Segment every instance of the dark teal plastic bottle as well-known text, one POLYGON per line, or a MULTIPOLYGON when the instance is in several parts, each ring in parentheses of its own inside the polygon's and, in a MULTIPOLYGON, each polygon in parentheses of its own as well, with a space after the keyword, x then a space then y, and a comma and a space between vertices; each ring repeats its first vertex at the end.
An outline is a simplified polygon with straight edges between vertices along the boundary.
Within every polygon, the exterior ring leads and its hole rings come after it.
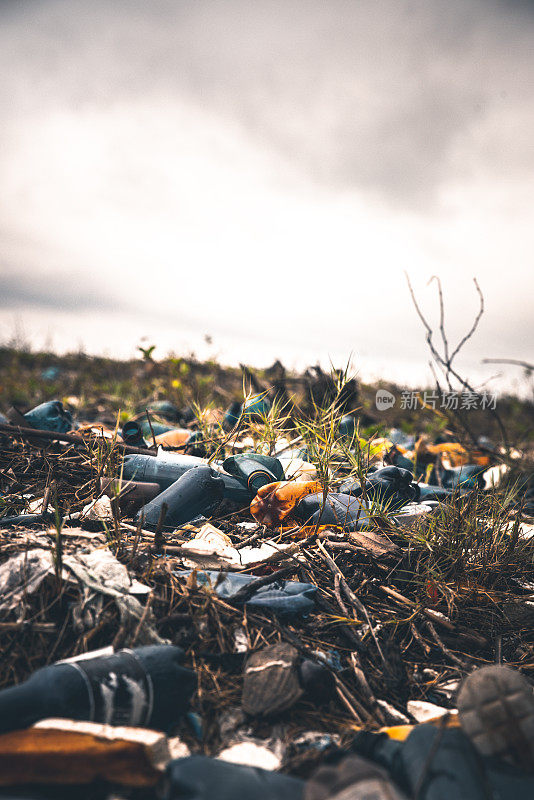
POLYGON ((57 400, 43 403, 28 411, 24 416, 29 426, 37 429, 53 431, 64 433, 70 431, 73 427, 73 422, 71 413, 65 409, 61 401, 57 400))
POLYGON ((56 717, 110 724, 145 727, 169 731, 186 709, 196 685, 196 675, 181 665, 184 653, 180 648, 169 645, 160 645, 120 651, 108 656, 100 656, 67 663, 59 663, 38 670, 22 684, 0 691, 0 733, 25 728, 44 718, 56 717))
POLYGON ((149 446, 143 436, 141 427, 137 421, 133 420, 129 420, 123 425, 121 433, 123 441, 128 445, 137 447, 146 448, 149 446))
POLYGON ((284 470, 279 460, 274 457, 250 452, 228 457, 223 463, 224 470, 238 479, 248 488, 253 495, 264 485, 285 479, 284 470))

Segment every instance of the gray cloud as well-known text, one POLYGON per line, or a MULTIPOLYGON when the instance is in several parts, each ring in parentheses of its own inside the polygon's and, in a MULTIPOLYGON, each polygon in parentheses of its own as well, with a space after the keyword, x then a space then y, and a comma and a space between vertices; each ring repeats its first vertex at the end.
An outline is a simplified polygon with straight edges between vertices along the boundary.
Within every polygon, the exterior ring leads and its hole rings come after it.
POLYGON ((66 105, 74 109, 94 105, 111 105, 139 96, 159 97, 163 104, 184 97, 238 124, 261 145, 277 150, 310 178, 327 187, 366 189, 398 204, 421 206, 437 199, 441 185, 464 173, 487 149, 483 167, 490 172, 524 168, 525 157, 534 166, 527 142, 512 155, 504 131, 490 131, 473 154, 473 135, 497 114, 505 125, 513 125, 518 115, 534 129, 531 38, 534 31, 530 2, 505 3, 500 0, 453 0, 446 4, 424 0, 376 0, 372 2, 300 0, 249 0, 180 2, 127 0, 87 3, 76 0, 50 0, 46 3, 11 3, 4 11, 5 21, 1 62, 5 88, 15 114, 66 105), (524 120, 525 102, 530 103, 530 114, 524 120))
POLYGON ((30 308, 73 311, 87 311, 96 309, 106 311, 112 310, 116 311, 124 310, 124 306, 115 298, 111 298, 86 285, 78 279, 74 287, 71 275, 60 275, 36 276, 33 272, 15 274, 9 273, 0 274, 0 308, 16 311, 30 308))
POLYGON ((404 355, 424 363, 426 350, 400 271, 411 269, 422 294, 429 275, 438 271, 451 293, 447 307, 461 334, 472 313, 471 287, 465 275, 477 274, 485 290, 488 311, 468 358, 497 355, 529 358, 531 324, 529 267, 533 245, 530 175, 534 174, 533 2, 522 0, 212 0, 15 0, 0 3, 0 243, 6 274, 0 277, 0 310, 5 318, 11 308, 53 321, 59 309, 70 319, 82 319, 97 349, 104 317, 121 336, 123 321, 130 331, 174 329, 225 336, 239 361, 243 347, 285 351, 351 350, 395 364, 404 355))

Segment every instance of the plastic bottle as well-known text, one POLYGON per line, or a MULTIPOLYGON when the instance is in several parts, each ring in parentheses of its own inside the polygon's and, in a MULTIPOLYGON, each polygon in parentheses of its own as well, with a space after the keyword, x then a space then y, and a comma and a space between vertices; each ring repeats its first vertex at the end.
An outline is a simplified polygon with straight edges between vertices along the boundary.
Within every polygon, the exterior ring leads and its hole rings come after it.
POLYGON ((141 428, 138 422, 134 420, 129 420, 123 425, 121 433, 124 442, 129 445, 140 447, 149 447, 143 436, 141 428))
POLYGON ((289 776, 275 771, 226 762, 219 759, 198 755, 172 760, 167 768, 163 791, 163 800, 205 800, 209 798, 213 800, 279 800, 302 800, 304 783, 301 779, 289 776))
MULTIPOLYGON (((407 503, 417 501, 419 497, 419 489, 417 484, 413 483, 413 474, 407 470, 392 465, 367 474, 364 484, 365 494, 368 500, 374 500, 390 508, 399 508, 407 503)), ((349 479, 340 486, 339 492, 356 497, 362 496, 362 488, 359 482, 353 479, 349 479)))
POLYGON ((348 531, 353 530, 358 530, 367 526, 369 518, 367 504, 362 500, 346 494, 328 493, 323 507, 323 492, 315 494, 311 494, 303 498, 295 508, 292 514, 301 522, 308 525, 332 525, 348 531))
POLYGON ((100 481, 100 489, 102 493, 108 496, 112 499, 118 496, 118 504, 121 512, 133 514, 142 506, 154 499, 161 491, 159 485, 154 483, 147 483, 128 481, 121 481, 118 479, 102 478, 100 481))
MULTIPOLYGON (((146 455, 128 455, 124 457, 122 474, 123 478, 140 482, 158 483, 162 491, 166 490, 180 477, 193 468, 199 466, 206 466, 208 463, 206 459, 188 455, 166 453, 159 451, 157 457, 146 455)), ((224 498, 233 502, 243 508, 249 504, 252 496, 250 490, 235 478, 222 472, 221 462, 213 462, 211 466, 215 469, 224 481, 224 498)))
POLYGON ((153 401, 148 406, 149 411, 172 421, 177 421, 180 416, 180 411, 173 403, 167 400, 153 401))
POLYGON ((179 447, 185 445, 191 437, 191 431, 187 429, 178 428, 174 428, 155 436, 156 445, 165 445, 169 447, 179 447))
POLYGON ((135 523, 141 522, 144 528, 153 529, 157 526, 164 503, 168 506, 164 522, 164 529, 174 528, 181 524, 188 522, 202 514, 211 512, 222 501, 224 490, 224 484, 222 479, 215 470, 208 466, 199 466, 189 470, 164 491, 138 511, 134 519, 135 523))
POLYGON ((321 491, 321 484, 317 481, 302 482, 296 481, 292 482, 277 482, 261 487, 250 506, 250 511, 257 521, 266 525, 277 525, 288 516, 303 497, 321 491))
POLYGON ((158 483, 161 490, 165 490, 183 474, 194 467, 208 464, 206 459, 193 456, 177 454, 165 454, 159 451, 157 456, 143 455, 126 455, 123 460, 122 479, 143 482, 158 483))
POLYGON ((152 441, 152 433, 156 436, 172 429, 171 425, 161 423, 151 420, 150 425, 147 419, 141 419, 139 423, 144 437, 152 441))
POLYGON ((451 490, 438 486, 430 485, 425 483, 418 483, 419 491, 419 500, 424 502, 429 501, 443 501, 452 495, 451 490))
POLYGON ((196 685, 196 674, 182 666, 183 652, 180 648, 169 645, 136 648, 132 650, 121 650, 114 654, 59 663, 38 670, 23 684, 0 691, 0 733, 25 728, 44 718, 59 717, 117 725, 149 727, 160 730, 169 730, 185 710, 196 685))
POLYGON ((261 487, 274 482, 284 480, 284 471, 280 462, 277 458, 270 456, 250 452, 226 458, 222 466, 226 472, 240 480, 255 495, 261 487))
POLYGON ((240 417, 242 408, 242 404, 237 401, 233 401, 228 408, 225 413, 223 420, 222 425, 225 430, 230 430, 235 427, 240 417))
POLYGON ((260 394, 254 395, 247 399, 243 405, 242 411, 243 415, 254 418, 260 421, 267 416, 271 408, 271 402, 268 396, 264 393, 260 394))
POLYGON ((442 467, 436 464, 430 477, 430 483, 434 485, 440 485, 444 488, 451 490, 459 489, 460 493, 465 493, 477 488, 483 488, 484 484, 483 474, 485 466, 471 465, 458 466, 448 469, 442 467))
POLYGON ((341 418, 338 428, 338 435, 342 438, 350 440, 354 438, 356 430, 356 421, 353 415, 347 414, 341 418))
POLYGON ((73 422, 71 413, 65 409, 61 401, 57 400, 55 401, 48 401, 37 406, 23 415, 27 422, 28 426, 43 430, 56 431, 64 434, 73 428, 73 422))

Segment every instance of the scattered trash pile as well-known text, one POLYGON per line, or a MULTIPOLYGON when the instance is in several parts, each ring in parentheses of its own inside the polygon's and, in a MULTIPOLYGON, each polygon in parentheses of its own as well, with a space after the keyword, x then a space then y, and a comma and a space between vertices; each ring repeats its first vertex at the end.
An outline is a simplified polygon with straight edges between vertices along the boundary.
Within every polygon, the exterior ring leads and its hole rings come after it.
POLYGON ((0 788, 1 797, 127 798, 303 798, 471 798, 534 797, 534 696, 527 678, 534 670, 534 478, 527 453, 498 446, 483 438, 468 444, 449 434, 434 442, 393 429, 385 436, 361 437, 356 415, 340 413, 335 401, 311 419, 290 419, 260 394, 177 426, 184 415, 167 400, 152 404, 151 411, 116 428, 74 419, 59 400, 45 403, 24 414, 13 407, 0 422, 0 788))

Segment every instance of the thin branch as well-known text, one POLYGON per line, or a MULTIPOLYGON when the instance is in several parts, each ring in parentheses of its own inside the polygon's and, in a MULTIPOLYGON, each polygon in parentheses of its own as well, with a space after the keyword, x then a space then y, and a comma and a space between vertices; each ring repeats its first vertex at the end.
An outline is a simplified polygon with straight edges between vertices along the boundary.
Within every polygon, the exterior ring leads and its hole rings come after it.
POLYGON ((444 348, 444 359, 447 364, 453 359, 449 359, 449 348, 444 325, 444 306, 442 288, 440 277, 432 276, 429 283, 435 280, 438 286, 438 290, 440 313, 440 330, 444 348))
POLYGON ((508 364, 513 365, 520 366, 529 371, 534 371, 534 364, 520 360, 514 359, 503 359, 487 358, 482 360, 482 363, 508 364))
POLYGON ((484 298, 476 278, 472 278, 480 299, 480 307, 477 315, 470 330, 462 339, 459 343, 449 359, 449 363, 451 363, 457 354, 468 340, 471 338, 475 331, 484 312, 484 298))

